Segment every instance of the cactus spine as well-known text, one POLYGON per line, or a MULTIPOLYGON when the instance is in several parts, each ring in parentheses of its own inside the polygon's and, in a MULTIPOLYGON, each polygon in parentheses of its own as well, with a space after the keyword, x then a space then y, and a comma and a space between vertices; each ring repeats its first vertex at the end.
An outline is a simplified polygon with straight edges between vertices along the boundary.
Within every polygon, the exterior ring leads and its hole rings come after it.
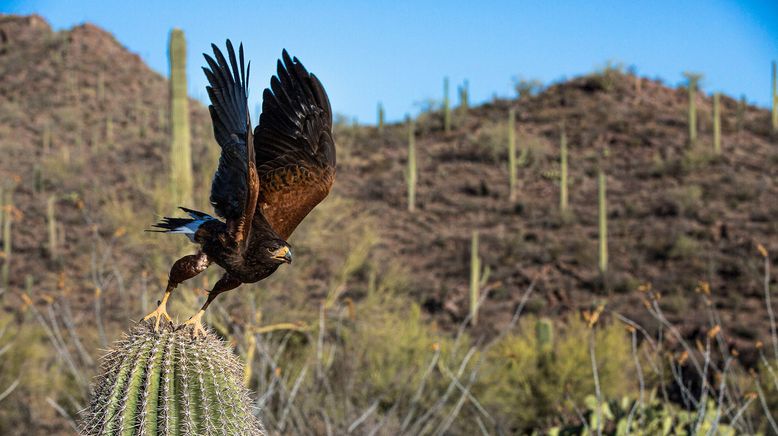
POLYGON ((448 77, 444 77, 444 95, 443 99, 444 121, 444 130, 447 134, 451 129, 451 111, 449 95, 449 81, 448 77))
POLYGON ((599 269, 602 274, 607 273, 608 261, 607 230, 607 214, 606 191, 606 177, 601 167, 598 172, 599 226, 599 269))
POLYGON ((173 201, 177 204, 186 204, 191 202, 193 182, 192 171, 191 143, 186 76, 186 44, 183 30, 173 29, 170 34, 169 47, 170 81, 170 100, 171 164, 171 178, 173 193, 173 201))
POLYGON ((536 339, 538 350, 541 355, 545 355, 550 354, 553 349, 553 325, 551 320, 547 318, 541 318, 536 321, 535 330, 536 339))
POLYGON ((777 68, 776 61, 772 61, 772 130, 774 133, 778 133, 778 73, 777 68))
POLYGON ((412 118, 408 117, 408 157, 406 178, 408 187, 408 211, 412 213, 415 209, 415 200, 417 176, 415 140, 415 124, 412 118))
POLYGON ((509 200, 512 202, 516 200, 517 192, 517 173, 516 150, 515 121, 515 109, 511 108, 509 112, 508 125, 508 154, 509 176, 509 200))
POLYGON ((10 275, 10 263, 12 255, 12 232, 11 226, 13 218, 11 196, 9 192, 3 206, 4 211, 3 228, 3 262, 2 269, 0 269, 0 283, 3 289, 8 290, 10 275))
POLYGON ((96 382, 90 405, 84 413, 81 431, 82 435, 186 435, 219 434, 262 435, 264 431, 252 412, 252 405, 247 392, 241 383, 242 366, 229 348, 211 333, 194 343, 186 329, 175 330, 166 326, 156 334, 146 325, 138 325, 103 358, 101 375, 96 382))
POLYGON ((58 255, 57 221, 55 216, 56 198, 57 197, 52 195, 47 201, 47 216, 48 238, 48 248, 50 259, 56 259, 58 255))
POLYGON ((560 210, 564 215, 568 210, 568 153, 566 131, 563 123, 561 130, 560 139, 560 210))
POLYGON ((688 80, 688 95, 689 99, 688 106, 688 116, 689 138, 690 145, 693 146, 696 144, 697 134, 696 103, 696 94, 698 83, 702 76, 701 74, 687 72, 683 74, 688 80))
POLYGON ((721 153, 721 131, 720 108, 720 93, 715 93, 713 100, 714 104, 713 111, 713 125, 714 147, 714 153, 717 155, 721 153))
POLYGON ((478 246, 479 244, 477 231, 473 231, 471 242, 471 260, 470 283, 470 306, 469 304, 470 311, 471 325, 477 325, 478 319, 478 305, 480 286, 480 270, 481 272, 480 259, 478 253, 478 246))
POLYGON ((377 124, 378 132, 383 134, 384 122, 384 109, 382 103, 378 102, 377 115, 378 119, 377 124))

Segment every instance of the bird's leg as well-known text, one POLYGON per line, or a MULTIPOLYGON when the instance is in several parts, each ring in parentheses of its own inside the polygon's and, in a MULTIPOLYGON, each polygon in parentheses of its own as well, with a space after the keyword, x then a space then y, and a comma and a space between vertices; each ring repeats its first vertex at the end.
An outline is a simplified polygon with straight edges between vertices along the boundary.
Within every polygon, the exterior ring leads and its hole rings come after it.
POLYGON ((187 320, 184 324, 184 326, 191 325, 193 328, 193 337, 196 339, 201 332, 205 336, 205 331, 202 325, 202 317, 210 303, 221 293, 234 289, 242 283, 238 279, 234 278, 227 273, 225 273, 217 282, 209 293, 206 301, 198 312, 187 320))
POLYGON ((171 321, 171 318, 167 312, 166 307, 167 302, 173 290, 182 282, 196 276, 210 265, 210 261, 204 253, 198 252, 198 254, 186 256, 176 261, 170 271, 168 283, 163 297, 156 309, 144 317, 142 321, 145 321, 155 317, 155 331, 158 331, 161 318, 164 317, 167 321, 171 321))

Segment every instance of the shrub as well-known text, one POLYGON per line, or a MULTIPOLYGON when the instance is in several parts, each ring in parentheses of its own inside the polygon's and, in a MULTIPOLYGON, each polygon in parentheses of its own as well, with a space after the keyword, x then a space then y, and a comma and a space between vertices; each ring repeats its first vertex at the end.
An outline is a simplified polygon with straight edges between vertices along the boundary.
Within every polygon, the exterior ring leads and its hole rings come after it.
MULTIPOLYGON (((494 344, 485 357, 479 389, 482 402, 499 414, 497 419, 507 432, 522 432, 540 428, 547 428, 564 415, 572 414, 574 409, 584 407, 586 397, 595 392, 594 380, 588 344, 591 331, 580 319, 570 317, 564 325, 559 326, 559 333, 550 353, 540 351, 535 334, 535 321, 529 317, 521 321, 520 333, 508 335, 494 344)), ((601 389, 605 398, 617 398, 635 390, 630 342, 621 326, 614 324, 605 324, 595 331, 595 352, 601 389)))

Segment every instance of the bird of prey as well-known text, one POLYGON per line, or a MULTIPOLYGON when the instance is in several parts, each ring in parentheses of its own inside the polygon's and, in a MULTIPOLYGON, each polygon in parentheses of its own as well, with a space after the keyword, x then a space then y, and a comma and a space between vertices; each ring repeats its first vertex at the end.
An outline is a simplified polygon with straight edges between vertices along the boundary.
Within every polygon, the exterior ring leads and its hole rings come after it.
POLYGON ((287 239, 308 213, 328 195, 335 177, 336 155, 332 132, 332 113, 328 97, 319 79, 307 71, 297 58, 290 58, 285 49, 277 65, 277 74, 271 78, 270 87, 264 90, 262 112, 257 126, 253 131, 248 108, 247 90, 250 68, 244 65, 243 45, 239 46, 237 59, 232 43, 226 40, 227 59, 217 46, 212 43, 213 55, 203 54, 208 67, 202 67, 210 86, 206 87, 211 104, 209 108, 216 140, 221 148, 219 163, 212 182, 210 200, 216 213, 223 221, 202 212, 180 207, 190 218, 165 218, 154 226, 158 232, 183 234, 199 246, 197 253, 183 257, 175 262, 170 271, 167 287, 158 307, 142 320, 155 319, 155 330, 163 317, 170 321, 165 306, 172 292, 180 283, 197 275, 214 263, 226 270, 210 292, 202 308, 184 324, 192 326, 195 337, 204 332, 201 319, 205 310, 218 295, 246 283, 257 282, 271 275, 282 264, 292 262, 292 251, 287 239))

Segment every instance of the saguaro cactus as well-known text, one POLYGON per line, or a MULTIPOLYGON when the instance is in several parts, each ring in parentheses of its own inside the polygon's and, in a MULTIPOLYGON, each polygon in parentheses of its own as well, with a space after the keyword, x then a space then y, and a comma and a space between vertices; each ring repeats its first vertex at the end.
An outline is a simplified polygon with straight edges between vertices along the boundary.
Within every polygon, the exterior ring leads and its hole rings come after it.
POLYGON ((553 349, 553 325, 551 320, 547 318, 541 318, 536 321, 535 332, 538 350, 542 354, 549 354, 553 349))
POLYGON ((689 95, 688 112, 689 140, 691 146, 696 145, 697 133, 696 104, 696 93, 699 81, 702 77, 702 74, 687 72, 683 74, 688 80, 688 97, 689 95))
POLYGON ((720 108, 720 93, 715 93, 713 100, 714 105, 713 110, 713 127, 714 147, 714 151, 717 155, 721 153, 721 131, 720 108))
POLYGON ((598 173, 599 227, 599 269, 602 274, 607 273, 608 263, 607 227, 607 214, 606 191, 606 177, 602 168, 599 168, 598 173))
POLYGON ((408 187, 408 211, 412 213, 415 209, 415 199, 417 176, 415 140, 415 124, 412 118, 408 117, 408 156, 406 180, 408 187))
POLYGON ((778 73, 777 68, 776 61, 772 61, 772 130, 774 133, 778 133, 778 73))
POLYGON ((562 123, 560 137, 560 210, 564 215, 568 210, 568 156, 567 139, 564 125, 562 123))
POLYGON ((444 130, 447 134, 451 129, 451 111, 449 93, 449 81, 448 77, 444 77, 444 93, 443 100, 444 122, 444 130))
POLYGON ((43 126, 42 139, 42 148, 44 153, 48 153, 51 148, 52 137, 51 128, 50 122, 47 121, 43 126))
POLYGON ((383 134, 384 122, 384 109, 382 103, 378 102, 377 115, 377 119, 378 117, 377 124, 378 132, 383 134))
POLYGON ((515 109, 511 108, 509 111, 508 124, 508 154, 509 176, 509 201, 516 201, 517 191, 517 173, 516 150, 515 121, 516 116, 515 109))
POLYGON ((56 200, 56 196, 52 195, 47 201, 47 216, 48 238, 48 247, 49 257, 55 260, 58 256, 59 249, 58 251, 57 223, 55 214, 56 200))
POLYGON ((745 116, 747 105, 746 96, 742 94, 739 100, 737 107, 736 122, 736 126, 738 134, 742 133, 745 125, 745 116))
POLYGON ((103 71, 99 71, 97 77, 97 98, 98 102, 102 103, 104 101, 105 91, 105 80, 103 71))
POLYGON ((242 365, 229 348, 211 333, 195 341, 185 329, 175 330, 167 325, 157 334, 147 325, 141 324, 134 328, 105 355, 102 361, 102 373, 96 381, 90 405, 84 413, 81 428, 81 435, 204 435, 219 434, 242 435, 263 435, 264 430, 252 412, 252 403, 241 381, 242 365))
POLYGON ((480 274, 481 269, 480 260, 478 253, 478 246, 479 244, 477 231, 473 231, 471 241, 471 260, 470 283, 470 309, 471 325, 477 325, 478 319, 478 303, 481 283, 480 274))
POLYGON ((110 113, 106 119, 105 128, 105 139, 106 145, 110 146, 114 144, 114 126, 112 117, 110 113))
POLYGON ((3 262, 2 267, 0 270, 0 286, 7 291, 9 285, 10 275, 10 264, 12 256, 12 230, 11 226, 13 218, 11 196, 9 192, 3 206, 4 210, 3 229, 2 235, 3 237, 3 262))
POLYGON ((183 31, 179 29, 173 29, 170 34, 169 47, 170 81, 170 100, 171 164, 171 178, 173 193, 173 199, 176 204, 186 204, 191 202, 193 185, 191 147, 191 136, 189 122, 189 114, 186 75, 186 44, 183 31))
POLYGON ((462 116, 466 115, 469 108, 469 84, 468 80, 464 80, 463 84, 459 88, 459 109, 462 116))

